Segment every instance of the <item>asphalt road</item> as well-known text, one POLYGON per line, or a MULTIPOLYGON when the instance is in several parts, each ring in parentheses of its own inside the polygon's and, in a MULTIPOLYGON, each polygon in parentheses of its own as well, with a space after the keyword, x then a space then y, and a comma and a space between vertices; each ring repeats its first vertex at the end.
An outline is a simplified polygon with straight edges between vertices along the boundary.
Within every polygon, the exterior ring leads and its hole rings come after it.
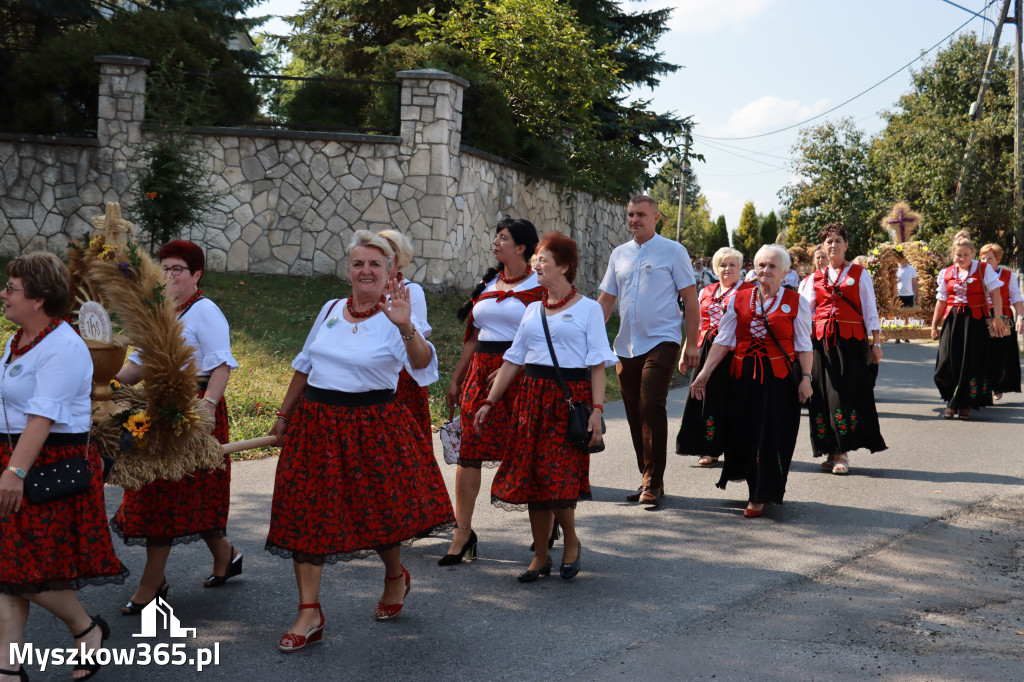
MULTIPOLYGON (((876 396, 889 450, 876 454, 853 452, 849 477, 825 475, 811 455, 804 416, 784 505, 755 520, 743 520, 745 484, 715 489, 718 470, 698 469, 694 459, 670 455, 665 503, 654 512, 623 500, 640 483, 620 403, 607 405, 608 449, 592 458, 593 502, 580 504, 576 516, 583 545, 581 575, 569 582, 554 576, 526 586, 514 579, 530 559, 527 514, 492 508, 486 492, 494 470, 484 469, 484 486, 474 520, 481 558, 456 567, 438 568, 449 538, 423 540, 402 552, 413 581, 404 612, 393 622, 377 623, 371 616, 382 586, 382 565, 374 558, 326 567, 321 599, 327 620, 324 641, 299 654, 281 655, 275 644, 294 619, 297 596, 291 564, 264 551, 276 459, 234 464, 229 538, 245 553, 244 574, 217 591, 201 587, 212 563, 203 543, 174 547, 168 567, 169 600, 183 626, 197 628, 196 638, 141 640, 139 620, 118 615, 135 586, 88 588, 79 593, 89 612, 103 614, 114 627, 108 647, 184 642, 188 658, 201 648, 219 646, 219 664, 200 673, 186 666, 107 666, 98 679, 295 680, 303 679, 530 680, 554 679, 835 680, 1024 680, 1024 447, 1024 403, 1016 393, 967 422, 940 420, 941 404, 931 379, 935 344, 887 344, 876 396)), ((38 647, 71 645, 66 629, 46 612, 33 608, 27 638, 38 647)), ((144 565, 144 550, 114 540, 119 554, 137 577, 144 565)), ((676 389, 670 396, 670 432, 673 439, 686 389, 676 389)), ((71 679, 68 668, 43 673, 33 664, 32 679, 71 679)), ((115 512, 121 491, 107 489, 108 511, 115 512)), ((450 490, 454 484, 454 468, 441 463, 450 490)))

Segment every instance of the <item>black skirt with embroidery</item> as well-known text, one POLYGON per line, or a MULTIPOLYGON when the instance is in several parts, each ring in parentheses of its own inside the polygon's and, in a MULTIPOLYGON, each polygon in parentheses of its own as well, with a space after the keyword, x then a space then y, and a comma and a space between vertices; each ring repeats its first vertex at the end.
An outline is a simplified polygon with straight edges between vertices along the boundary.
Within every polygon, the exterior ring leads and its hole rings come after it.
MULTIPOLYGON (((722 360, 708 379, 703 400, 688 394, 676 439, 676 453, 682 455, 718 457, 727 453, 731 396, 730 388, 732 380, 729 374, 733 356, 730 351, 722 360)), ((708 333, 700 349, 700 361, 694 377, 703 369, 717 334, 708 333)))
POLYGON ((968 308, 954 307, 943 323, 940 336, 934 376, 935 383, 948 407, 955 410, 992 406, 992 388, 988 378, 990 346, 988 331, 984 319, 975 319, 968 308))

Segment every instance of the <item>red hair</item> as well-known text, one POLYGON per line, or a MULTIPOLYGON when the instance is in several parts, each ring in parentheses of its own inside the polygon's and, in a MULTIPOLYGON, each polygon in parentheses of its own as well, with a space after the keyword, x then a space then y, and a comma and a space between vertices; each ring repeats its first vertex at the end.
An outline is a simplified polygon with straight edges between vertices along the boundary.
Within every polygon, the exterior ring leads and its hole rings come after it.
POLYGON ((201 247, 191 241, 185 240, 174 240, 161 247, 158 253, 158 257, 161 261, 167 258, 178 258, 185 262, 191 272, 205 271, 205 256, 201 247))
POLYGON ((579 261, 578 250, 575 240, 556 232, 548 232, 537 245, 536 250, 545 249, 551 253, 557 266, 566 266, 567 270, 565 274, 567 280, 571 283, 575 280, 579 261))

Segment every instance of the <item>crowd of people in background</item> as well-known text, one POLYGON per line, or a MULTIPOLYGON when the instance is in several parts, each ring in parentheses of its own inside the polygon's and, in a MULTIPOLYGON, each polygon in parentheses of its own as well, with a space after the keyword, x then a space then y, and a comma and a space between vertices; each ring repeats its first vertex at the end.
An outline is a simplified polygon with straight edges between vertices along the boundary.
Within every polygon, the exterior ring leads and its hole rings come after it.
MULTIPOLYGON (((297 593, 296 618, 277 643, 280 651, 293 654, 322 639, 328 619, 319 598, 324 565, 375 554, 382 561, 382 591, 372 613, 381 622, 401 615, 413 578, 401 562, 403 543, 455 529, 439 566, 457 566, 480 552, 473 517, 484 466, 497 466, 489 497, 499 508, 527 510, 533 554, 517 580, 534 583, 556 570, 549 551, 562 533, 559 577, 570 581, 582 571, 582 542, 576 527, 577 504, 591 499, 590 454, 604 446, 605 367, 615 366, 637 469, 638 485, 625 499, 654 508, 663 502, 669 437, 668 390, 676 371, 693 376, 675 438, 675 453, 697 457, 697 467, 722 467, 717 486, 746 482, 744 518, 760 518, 769 504, 783 503, 803 407, 807 408, 811 449, 824 471, 843 476, 851 472, 851 450, 885 451, 873 391, 884 354, 874 287, 869 269, 847 258, 848 234, 839 223, 822 228, 807 272, 797 272, 785 247, 765 244, 751 257, 727 246, 709 257, 692 259, 684 246, 657 234, 658 203, 643 194, 627 203, 630 240, 612 250, 596 301, 578 292, 575 282, 580 257, 574 240, 554 232, 541 236, 528 220, 506 218, 497 223, 491 244, 494 261, 459 312, 467 332, 445 399, 451 415, 458 409, 463 429, 453 496, 447 490, 433 449, 426 387, 440 376, 423 288, 402 275, 415 253, 409 238, 394 230, 356 232, 347 252, 351 293, 325 302, 292 364, 293 374, 271 432, 281 442, 265 550, 293 562, 297 593), (617 309, 619 330, 610 345, 605 324, 617 309)), ((28 679, 9 657, 10 644, 21 642, 32 603, 60 617, 82 651, 100 647, 110 628, 101 616, 87 616, 74 591, 87 584, 123 582, 128 572, 114 554, 109 530, 146 549, 146 568, 121 614, 133 616, 170 591, 164 572, 173 544, 204 540, 214 565, 203 587, 216 588, 242 573, 242 554, 226 539, 231 460, 224 467, 127 491, 111 523, 104 518, 102 464, 89 439, 91 361, 83 342, 62 318, 70 297, 68 269, 53 255, 34 253, 13 259, 0 298, 19 332, 6 343, 0 388, 5 425, 0 440, 0 679, 28 679), (55 501, 34 502, 26 490, 26 471, 58 462, 88 470, 88 492, 55 501)), ((939 341, 934 378, 949 418, 969 419, 973 411, 1022 388, 1016 335, 1024 330, 1024 299, 996 244, 982 246, 979 260, 968 234, 954 238, 950 265, 940 273, 931 336, 939 341)), ((212 415, 216 439, 229 441, 224 396, 235 361, 224 314, 199 289, 206 263, 201 247, 179 239, 160 248, 159 259, 199 375, 195 393, 212 415)), ((900 301, 911 308, 920 298, 918 274, 903 257, 897 273, 900 301)), ((130 385, 142 377, 146 348, 129 358, 117 378, 130 385)), ((76 667, 75 679, 87 679, 100 669, 94 664, 76 667)))

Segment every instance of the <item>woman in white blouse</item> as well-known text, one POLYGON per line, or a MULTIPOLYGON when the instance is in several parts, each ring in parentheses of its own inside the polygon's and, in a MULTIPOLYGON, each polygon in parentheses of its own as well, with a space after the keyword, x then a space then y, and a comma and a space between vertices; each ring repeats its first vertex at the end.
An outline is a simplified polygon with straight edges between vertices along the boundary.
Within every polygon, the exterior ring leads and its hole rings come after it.
POLYGON ((997 290, 1003 285, 996 273, 985 263, 973 259, 975 249, 972 241, 961 232, 954 240, 951 250, 953 264, 941 271, 937 279, 936 305, 931 326, 931 338, 940 340, 934 375, 935 383, 946 406, 942 414, 944 419, 951 419, 955 416, 962 420, 970 419, 970 409, 992 405, 992 386, 989 380, 989 331, 986 327, 986 319, 989 315, 989 298, 995 315, 991 322, 992 335, 1001 338, 1007 331, 1000 317, 1003 313, 1002 299, 997 290), (938 328, 941 321, 941 336, 938 328))
POLYGON ((377 553, 384 565, 384 590, 373 614, 378 621, 398 617, 411 584, 410 574, 401 564, 401 543, 453 526, 451 502, 435 458, 417 446, 417 428, 408 410, 395 401, 395 391, 403 367, 422 386, 437 380, 437 358, 433 346, 422 337, 422 323, 412 314, 409 293, 401 282, 388 279, 394 254, 388 241, 378 235, 359 229, 349 249, 348 274, 353 289, 350 297, 327 302, 317 317, 303 347, 291 365, 295 370, 271 434, 284 440, 277 468, 266 550, 293 561, 299 595, 298 616, 278 644, 281 652, 294 653, 321 639, 326 619, 318 599, 324 564, 377 553))
POLYGON ((826 457, 820 468, 837 476, 849 473, 849 451, 867 447, 872 453, 887 449, 881 434, 873 390, 879 363, 883 356, 880 340, 880 324, 871 276, 864 266, 846 261, 848 242, 845 229, 838 223, 831 223, 821 229, 818 236, 827 257, 827 265, 815 271, 811 284, 801 294, 809 303, 813 312, 812 340, 814 351, 812 386, 813 393, 809 406, 810 438, 814 457, 826 457))
POLYGON ((1008 269, 999 267, 1004 250, 997 244, 991 243, 982 246, 979 252, 981 261, 985 262, 994 272, 1002 284, 999 290, 1003 314, 1016 321, 1006 335, 1000 338, 989 338, 992 349, 990 356, 990 375, 994 400, 1000 400, 1005 392, 1021 392, 1021 370, 1017 336, 1024 328, 1024 298, 1021 294, 1016 274, 1008 269))
MULTIPOLYGON (((110 525, 128 545, 145 545, 147 560, 142 576, 133 596, 122 609, 123 615, 137 615, 157 596, 166 597, 169 590, 164 571, 172 545, 204 540, 213 557, 213 570, 203 584, 211 589, 242 573, 242 555, 225 539, 230 496, 231 457, 225 454, 223 469, 198 470, 178 481, 157 480, 135 491, 125 489, 122 503, 110 525)), ((192 348, 199 379, 198 395, 216 419, 213 435, 221 444, 229 442, 227 409, 224 397, 231 371, 239 366, 231 352, 228 322, 217 305, 203 295, 199 287, 205 269, 205 255, 199 246, 187 240, 174 240, 163 246, 158 253, 167 283, 167 293, 174 301, 186 344, 192 348)), ((121 383, 131 385, 140 381, 146 348, 141 355, 134 353, 116 376, 121 383)))
MULTIPOLYGON (((92 363, 86 344, 64 319, 70 298, 70 278, 67 268, 55 255, 36 252, 17 257, 7 265, 8 281, 0 289, 6 318, 20 327, 3 349, 0 384, 3 423, 0 431, 0 558, 0 679, 28 679, 23 667, 10 659, 12 645, 24 643, 24 630, 32 603, 50 612, 66 624, 79 651, 94 651, 109 635, 109 628, 100 616, 88 617, 74 591, 84 586, 123 581, 128 572, 114 554, 104 506, 102 466, 97 450, 89 445, 92 363), (24 490, 33 483, 33 467, 48 467, 80 457, 84 460, 90 484, 87 491, 61 499, 30 503, 24 490)), ((74 679, 90 677, 101 667, 95 663, 76 666, 74 679)))
POLYGON ((690 394, 703 400, 708 382, 717 365, 734 349, 731 366, 733 407, 731 455, 727 457, 717 487, 724 489, 729 481, 746 480, 748 487, 748 503, 744 513, 745 518, 761 517, 766 503, 782 503, 799 427, 800 407, 811 395, 811 370, 813 361, 810 335, 811 315, 809 302, 794 291, 781 287, 783 275, 790 267, 790 256, 782 246, 772 244, 761 246, 754 258, 758 286, 736 294, 727 301, 717 337, 702 370, 691 384, 690 394))
MULTIPOLYGON (((467 324, 462 352, 446 394, 446 400, 450 413, 458 406, 462 419, 463 431, 455 482, 455 510, 457 525, 448 551, 437 563, 442 566, 455 565, 476 556, 478 537, 471 524, 481 483, 481 466, 497 466, 501 462, 515 430, 512 408, 522 387, 522 378, 518 377, 509 388, 507 400, 494 407, 487 430, 477 433, 470 422, 487 395, 493 376, 501 365, 503 353, 509 348, 528 305, 539 300, 543 292, 529 263, 535 252, 538 236, 534 225, 526 220, 506 217, 498 223, 491 249, 498 266, 488 269, 466 303, 458 310, 458 318, 467 324)), ((548 541, 551 546, 557 534, 556 529, 548 541)))
POLYGON ((595 447, 602 439, 602 414, 606 381, 605 368, 618 362, 608 342, 601 305, 578 293, 573 283, 578 265, 578 253, 575 241, 557 233, 547 234, 537 246, 536 270, 539 284, 547 289, 542 300, 529 305, 488 394, 475 415, 474 428, 483 433, 488 427, 489 416, 524 367, 523 387, 514 405, 514 436, 491 486, 492 503, 506 508, 527 507, 534 541, 534 556, 527 570, 519 575, 519 582, 533 582, 551 573, 552 563, 547 549, 553 523, 557 519, 565 534, 560 576, 571 580, 580 570, 581 545, 575 529, 575 510, 578 500, 590 500, 589 454, 566 440, 568 405, 558 384, 543 324, 545 316, 550 330, 551 343, 566 386, 574 401, 585 401, 594 407, 589 421, 590 445, 595 447))

